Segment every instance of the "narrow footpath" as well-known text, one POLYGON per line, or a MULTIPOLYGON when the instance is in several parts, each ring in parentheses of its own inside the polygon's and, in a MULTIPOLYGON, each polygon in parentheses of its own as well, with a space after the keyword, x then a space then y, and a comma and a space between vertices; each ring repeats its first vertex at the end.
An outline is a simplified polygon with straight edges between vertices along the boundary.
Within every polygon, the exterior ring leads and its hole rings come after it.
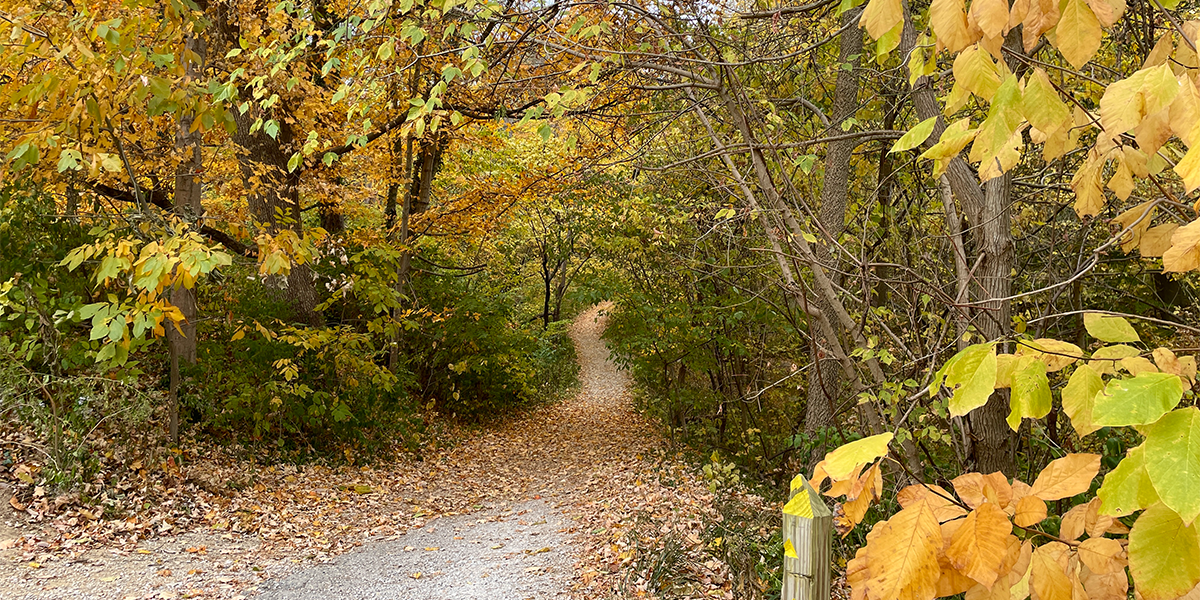
POLYGON ((571 331, 581 368, 581 386, 576 396, 472 432, 468 439, 446 450, 428 451, 424 461, 405 460, 373 467, 257 467, 209 456, 193 463, 187 482, 211 480, 213 487, 253 471, 254 483, 233 496, 205 493, 206 483, 187 498, 195 507, 209 507, 200 520, 168 519, 162 534, 95 540, 71 546, 48 529, 21 532, 0 555, 0 598, 56 599, 260 598, 264 600, 375 599, 429 600, 690 597, 733 598, 728 567, 714 555, 706 538, 720 518, 708 489, 691 467, 671 458, 657 429, 633 408, 627 375, 612 363, 602 339, 604 305, 578 316, 571 331), (73 548, 39 554, 38 546, 73 548))

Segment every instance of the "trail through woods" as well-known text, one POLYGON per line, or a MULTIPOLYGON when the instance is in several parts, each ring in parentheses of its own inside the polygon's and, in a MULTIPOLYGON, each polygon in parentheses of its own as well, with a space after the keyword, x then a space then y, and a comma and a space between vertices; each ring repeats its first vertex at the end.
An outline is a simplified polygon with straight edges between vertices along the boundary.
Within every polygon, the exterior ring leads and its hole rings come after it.
POLYGON ((158 531, 126 536, 116 528, 91 525, 95 534, 71 537, 61 519, 0 531, 0 598, 170 598, 193 597, 470 599, 475 598, 598 598, 637 594, 670 581, 672 595, 734 598, 727 566, 705 549, 704 528, 720 520, 708 491, 689 466, 668 458, 654 427, 631 407, 628 377, 613 364, 601 339, 603 305, 580 314, 571 329, 581 367, 581 388, 576 396, 471 433, 463 443, 425 458, 372 469, 261 468, 242 494, 212 494, 204 481, 233 477, 249 466, 198 457, 185 479, 157 497, 177 508, 172 517, 158 513, 158 531), (673 546, 671 573, 655 572, 656 549, 673 546), (187 487, 191 481, 190 518, 179 517, 184 498, 171 497, 171 491, 187 487))

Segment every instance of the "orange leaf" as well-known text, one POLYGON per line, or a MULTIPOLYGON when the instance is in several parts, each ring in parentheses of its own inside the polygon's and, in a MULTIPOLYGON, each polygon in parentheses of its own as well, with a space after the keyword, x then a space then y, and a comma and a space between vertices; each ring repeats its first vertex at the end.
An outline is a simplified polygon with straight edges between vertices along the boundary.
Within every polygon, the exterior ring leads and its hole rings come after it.
POLYGON ((1064 457, 1051 462, 1039 475, 1032 487, 1032 494, 1046 501, 1058 500, 1088 491, 1092 480, 1100 469, 1100 456, 1096 454, 1070 454, 1064 457))
POLYGON ((1098 537, 1085 540, 1078 548, 1078 556, 1091 572, 1102 575, 1123 569, 1126 563, 1124 555, 1124 550, 1120 542, 1114 539, 1098 537))
POLYGON ((1039 600, 1072 600, 1072 585, 1060 561, 1068 551, 1066 545, 1058 542, 1052 542, 1034 550, 1031 563, 1030 584, 1039 600))
POLYGON ((954 535, 946 554, 955 568, 990 589, 1000 574, 999 569, 1007 555, 1008 541, 1012 528, 1011 524, 1001 508, 992 503, 984 503, 969 514, 954 535))
POLYGON ((940 574, 937 558, 942 545, 942 536, 939 524, 928 503, 918 502, 899 512, 886 522, 873 542, 869 543, 867 555, 871 578, 867 582, 867 595, 870 600, 933 600, 940 574))
POLYGON ((1026 496, 1017 502, 1016 509, 1014 516, 1014 523, 1019 526, 1024 527, 1030 527, 1039 523, 1045 519, 1047 515, 1047 508, 1045 502, 1036 496, 1026 496))

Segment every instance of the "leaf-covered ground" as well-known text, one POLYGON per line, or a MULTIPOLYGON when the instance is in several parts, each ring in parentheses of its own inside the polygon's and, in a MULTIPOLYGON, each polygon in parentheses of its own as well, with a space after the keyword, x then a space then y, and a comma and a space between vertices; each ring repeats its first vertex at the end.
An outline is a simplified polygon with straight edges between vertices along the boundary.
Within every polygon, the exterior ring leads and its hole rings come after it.
MULTIPOLYGON (((570 400, 544 407, 471 433, 453 448, 428 452, 425 459, 359 468, 257 466, 212 448, 152 464, 126 459, 134 454, 114 446, 107 466, 126 512, 101 516, 74 497, 50 497, 19 474, 20 465, 9 467, 12 496, 0 535, 0 597, 73 598, 160 598, 253 596, 267 582, 376 542, 402 540, 406 532, 464 513, 492 514, 516 503, 541 498, 563 513, 572 566, 561 590, 578 597, 736 597, 737 587, 761 583, 734 578, 707 531, 722 519, 712 495, 690 466, 669 456, 654 427, 631 407, 627 376, 614 367, 599 336, 604 324, 598 307, 578 317, 573 332, 582 369, 580 392, 570 400)), ((755 496, 723 491, 750 512, 774 510, 755 496)))

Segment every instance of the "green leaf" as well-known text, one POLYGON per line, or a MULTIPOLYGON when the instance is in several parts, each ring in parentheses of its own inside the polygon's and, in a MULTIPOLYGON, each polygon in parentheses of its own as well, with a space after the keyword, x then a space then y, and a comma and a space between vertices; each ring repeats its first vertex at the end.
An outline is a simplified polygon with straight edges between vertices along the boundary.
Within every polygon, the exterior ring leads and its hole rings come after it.
POLYGON ((302 157, 300 153, 296 151, 289 159, 287 166, 289 172, 295 172, 297 168, 300 164, 302 157))
POLYGON ((825 460, 825 471, 832 479, 837 480, 843 479, 850 475, 857 466, 868 463, 888 453, 888 445, 893 438, 893 433, 887 432, 858 440, 844 445, 827 454, 825 460))
POLYGON ((917 147, 926 141, 930 136, 937 121, 937 117, 932 117, 921 122, 906 133, 894 144, 889 153, 893 153, 907 151, 917 147))
POLYGON ((1095 397, 1092 413, 1093 423, 1100 426, 1118 426, 1141 425, 1153 423, 1180 403, 1183 394, 1182 381, 1178 376, 1167 373, 1144 372, 1132 378, 1111 380, 1104 391, 1095 397))
POLYGON ((1156 491, 1164 504, 1179 514, 1184 523, 1191 524, 1200 514, 1200 409, 1189 407, 1171 412, 1146 429, 1145 456, 1145 469, 1156 491))
POLYGON ((1145 469, 1145 445, 1130 450, 1125 458, 1118 464, 1117 468, 1107 474, 1097 494, 1101 501, 1100 513, 1115 517, 1127 516, 1159 502, 1158 497, 1145 469))
POLYGON ((1109 316, 1096 313, 1085 313, 1084 318, 1085 327, 1089 334, 1101 341, 1114 343, 1127 342, 1141 342, 1140 337, 1127 320, 1121 317, 1109 316))
POLYGON ((1052 399, 1046 372, 1046 365, 1035 356, 1023 355, 1017 358, 1013 370, 1010 403, 1010 413, 1006 420, 1012 430, 1017 432, 1022 418, 1038 419, 1047 415, 1052 407, 1052 399))
POLYGON ((1172 600, 1187 593, 1200 582, 1200 536, 1195 525, 1186 526, 1177 514, 1163 504, 1156 504, 1148 509, 1140 516, 1130 532, 1128 549, 1130 570, 1138 591, 1145 600, 1172 600))
POLYGON ((936 394, 944 380, 945 387, 955 390, 949 404, 951 416, 961 416, 985 404, 994 390, 997 376, 997 363, 995 345, 989 343, 970 346, 952 357, 935 376, 930 388, 932 394, 936 394))
POLYGON ((1095 370, 1086 365, 1080 365, 1076 369, 1062 392, 1062 404, 1064 411, 1069 417, 1076 432, 1080 437, 1085 436, 1099 429, 1098 425, 1094 424, 1092 415, 1096 396, 1105 388, 1103 380, 1095 370))

